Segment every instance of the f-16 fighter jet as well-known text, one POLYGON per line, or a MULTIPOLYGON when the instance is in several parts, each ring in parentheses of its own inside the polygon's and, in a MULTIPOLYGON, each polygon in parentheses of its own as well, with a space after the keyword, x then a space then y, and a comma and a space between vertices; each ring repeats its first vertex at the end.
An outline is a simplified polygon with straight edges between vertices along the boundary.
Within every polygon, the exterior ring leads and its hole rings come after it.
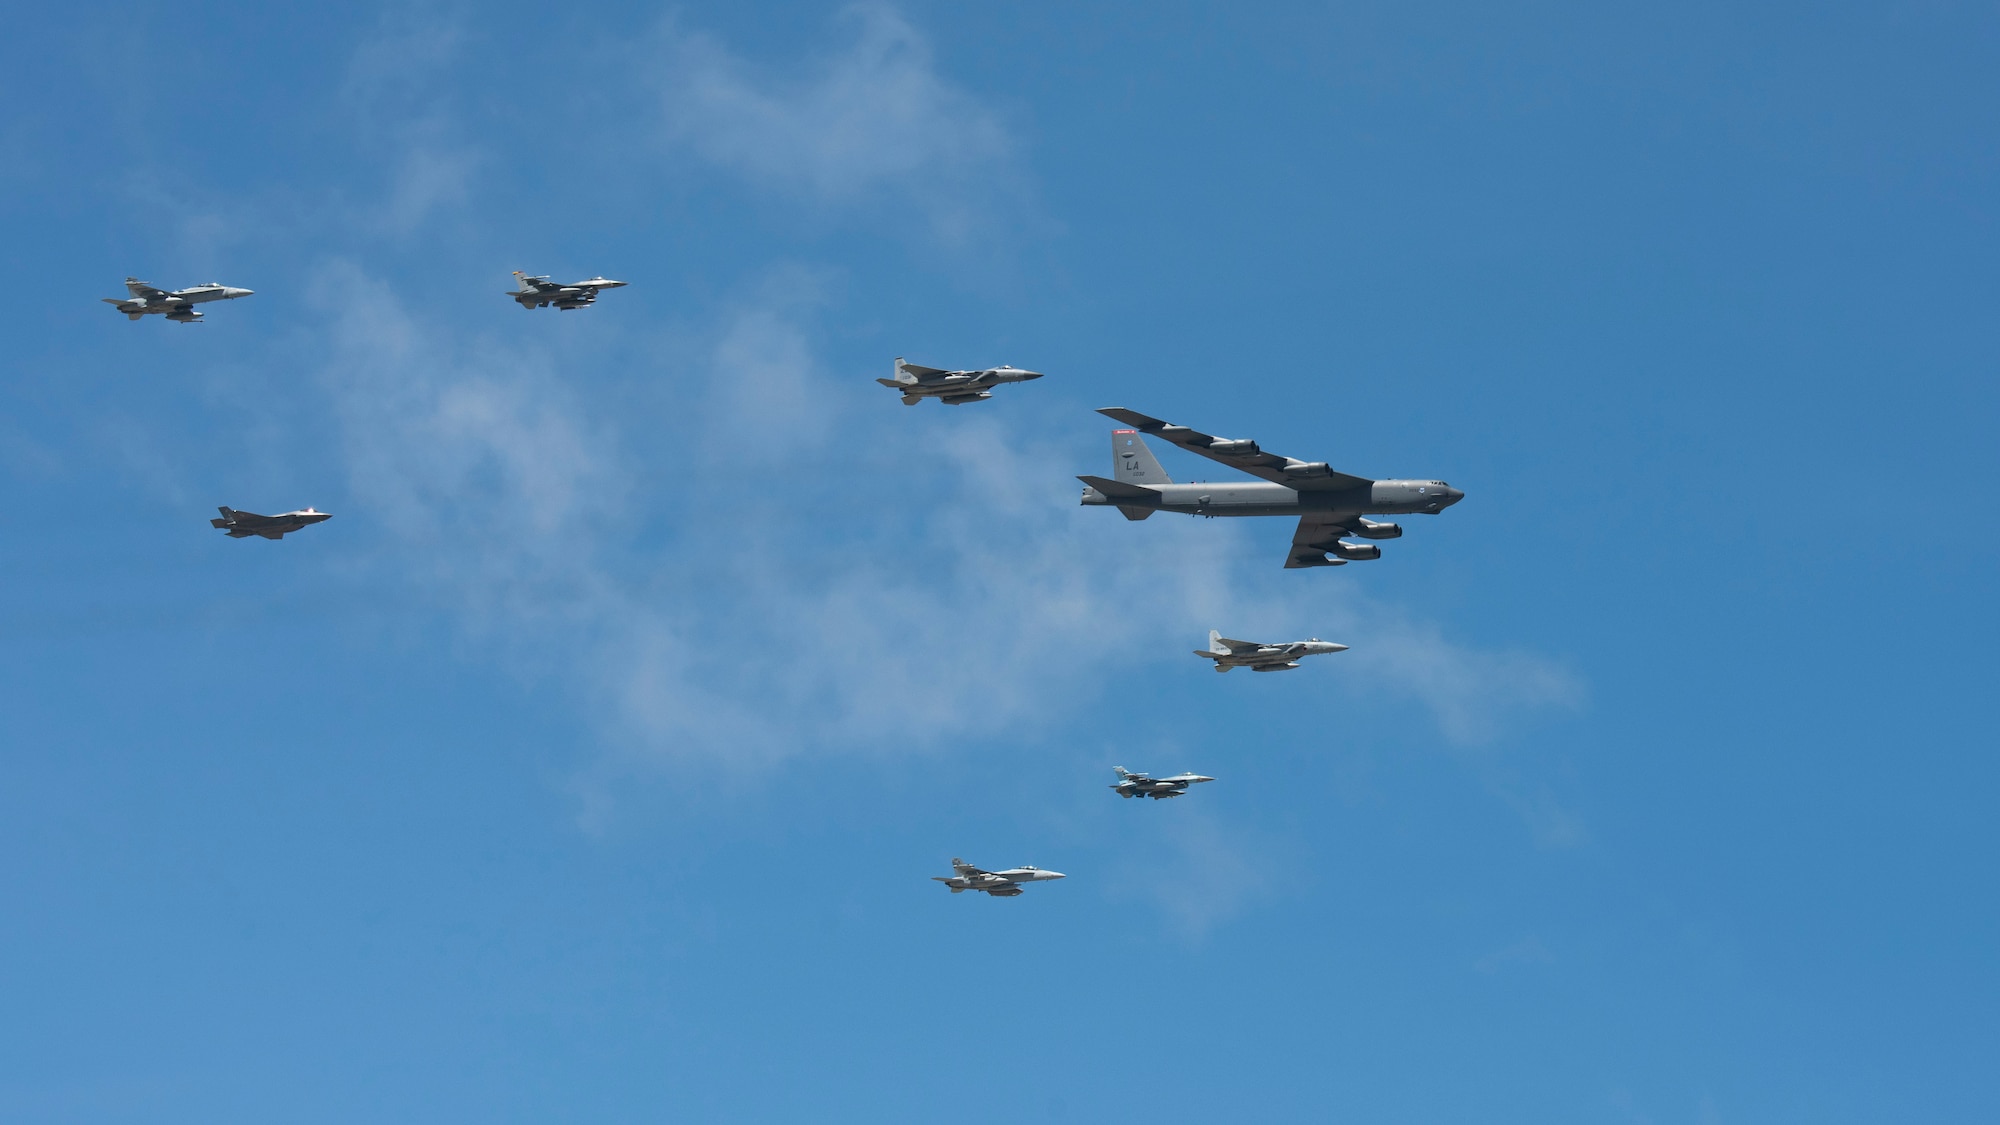
POLYGON ((627 286, 626 282, 597 277, 569 284, 552 283, 547 276, 530 277, 516 270, 514 274, 521 285, 521 289, 507 293, 525 309, 553 306, 561 310, 579 309, 594 303, 600 290, 627 286))
POLYGON ((1223 439, 1122 408, 1104 408, 1098 412, 1134 428, 1112 431, 1115 479, 1084 475, 1083 504, 1115 506, 1130 520, 1144 520, 1157 510, 1204 516, 1290 516, 1299 520, 1285 568, 1332 566, 1381 557, 1378 546, 1342 541, 1348 534, 1375 541, 1401 536, 1400 525, 1363 518, 1369 514, 1436 514, 1461 500, 1465 494, 1438 480, 1374 480, 1333 471, 1325 462, 1309 462, 1262 451, 1255 441, 1223 439), (1263 479, 1259 482, 1175 484, 1164 472, 1140 434, 1152 434, 1196 454, 1263 479))
POLYGON ((1044 373, 1015 368, 1007 365, 987 369, 955 371, 912 365, 899 356, 894 363, 894 379, 876 379, 880 384, 899 392, 905 405, 915 406, 925 398, 937 398, 947 405, 957 405, 991 398, 990 388, 1001 384, 1039 379, 1044 373))
POLYGON ((955 870, 954 877, 931 877, 936 881, 945 883, 954 895, 967 890, 982 891, 994 897, 1011 897, 1023 894, 1023 883, 1066 878, 1064 874, 1026 866, 995 872, 983 871, 955 857, 951 860, 955 870))
POLYGON ((1271 672, 1298 668, 1296 660, 1303 656, 1346 651, 1349 646, 1312 639, 1279 644, 1269 644, 1224 638, 1213 629, 1210 633, 1210 647, 1206 650, 1194 650, 1195 654, 1215 661, 1215 671, 1225 673, 1236 666, 1246 666, 1257 672, 1271 672))
POLYGON ((167 319, 182 323, 196 323, 202 320, 203 314, 192 307, 196 304, 251 296, 254 291, 244 288, 234 288, 211 282, 176 291, 163 291, 131 276, 124 280, 130 296, 126 299, 102 299, 127 315, 130 320, 137 321, 147 314, 164 314, 167 319))
POLYGON ((1189 773, 1155 779, 1144 773, 1129 772, 1122 767, 1113 767, 1121 781, 1111 787, 1123 798, 1141 798, 1166 799, 1184 795, 1191 784, 1211 781, 1215 778, 1189 773))
POLYGON ((311 508, 270 516, 240 511, 222 505, 219 509, 222 518, 211 519, 211 525, 218 529, 225 529, 230 537, 242 538, 254 535, 278 541, 286 534, 330 518, 330 514, 318 512, 311 508))

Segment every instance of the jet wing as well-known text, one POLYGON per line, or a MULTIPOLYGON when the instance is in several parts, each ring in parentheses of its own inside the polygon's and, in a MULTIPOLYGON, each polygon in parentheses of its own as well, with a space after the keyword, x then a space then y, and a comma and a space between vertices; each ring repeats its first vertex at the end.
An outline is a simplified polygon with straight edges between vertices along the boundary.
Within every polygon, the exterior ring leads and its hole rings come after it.
POLYGON ((954 858, 953 865, 957 875, 963 877, 983 876, 991 873, 954 858))
POLYGON ((125 285, 132 297, 144 300, 162 299, 171 296, 167 292, 151 286, 135 278, 127 277, 125 285))
POLYGON ((902 370, 915 376, 922 381, 926 381, 952 373, 947 370, 926 367, 905 362, 901 366, 902 370))
POLYGON ((1232 654, 1241 650, 1248 649, 1254 651, 1263 647, 1262 643, 1225 638, 1218 638, 1219 642, 1231 650, 1232 654))
POLYGON ((1333 542, 1345 535, 1352 534, 1359 517, 1327 512, 1314 512, 1302 516, 1295 532, 1285 569, 1314 564, 1301 562, 1302 557, 1316 560, 1327 551, 1333 542))
POLYGON ((1255 476, 1302 491, 1344 490, 1373 484, 1371 479, 1332 471, 1325 463, 1303 461, 1262 451, 1254 441, 1231 441, 1173 424, 1124 408, 1102 408, 1098 412, 1147 434, 1159 437, 1191 452, 1255 476))

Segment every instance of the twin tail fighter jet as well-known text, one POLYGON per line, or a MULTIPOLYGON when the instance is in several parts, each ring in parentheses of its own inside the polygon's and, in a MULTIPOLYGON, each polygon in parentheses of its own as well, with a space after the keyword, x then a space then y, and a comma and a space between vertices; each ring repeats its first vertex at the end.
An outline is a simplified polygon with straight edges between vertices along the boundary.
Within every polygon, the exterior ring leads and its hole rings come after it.
POLYGON ((1024 866, 996 872, 984 871, 955 857, 951 860, 956 874, 951 877, 932 877, 934 881, 944 882, 954 895, 968 890, 984 892, 993 897, 1013 897, 1024 893, 1022 884, 1066 878, 1062 873, 1042 870, 1032 866, 1024 866))
POLYGON ((235 510, 223 505, 219 510, 222 517, 210 520, 212 527, 225 530, 230 537, 241 538, 254 535, 278 541, 286 534, 329 519, 331 514, 318 512, 311 508, 269 516, 235 510))
POLYGON ((1271 672, 1298 668, 1297 658, 1309 655, 1334 653, 1348 650, 1349 646, 1317 639, 1271 644, 1223 638, 1217 630, 1210 631, 1210 647, 1205 650, 1194 650, 1195 655, 1214 660, 1216 672, 1225 673, 1234 667, 1248 667, 1257 672, 1271 672))
POLYGON ((220 300, 230 300, 253 295, 254 290, 225 286, 214 281, 175 291, 164 291, 133 277, 124 279, 130 296, 125 299, 106 298, 101 300, 114 306, 132 321, 137 321, 150 314, 162 314, 169 320, 181 323, 199 323, 204 315, 193 305, 220 300))
POLYGON ((554 306, 560 310, 573 310, 589 306, 596 301, 599 291, 626 286, 626 282, 597 277, 569 284, 553 283, 548 276, 528 276, 519 271, 513 271, 522 288, 506 293, 526 309, 554 306))
POLYGON ((1284 568, 1331 566, 1381 557, 1377 545, 1346 542, 1346 535, 1375 541, 1400 537, 1400 525, 1369 520, 1364 516, 1384 514, 1436 514, 1463 499, 1464 493, 1438 480, 1375 480, 1333 471, 1325 462, 1308 462, 1263 451, 1254 440, 1221 438, 1122 408, 1103 408, 1098 412, 1133 428, 1113 431, 1114 477, 1082 476, 1084 505, 1116 506, 1128 520, 1144 520, 1157 510, 1202 516, 1279 516, 1299 519, 1284 568), (1151 434, 1188 451, 1262 479, 1258 482, 1174 483, 1163 470, 1140 435, 1151 434))
POLYGON ((1114 770, 1120 780, 1110 787, 1117 791, 1121 798, 1151 798, 1156 800, 1177 797, 1185 794, 1191 785, 1216 780, 1211 777, 1190 773, 1161 778, 1154 778, 1145 773, 1128 771, 1121 766, 1114 766, 1114 770))
POLYGON ((1007 365, 979 370, 945 370, 909 364, 899 356, 894 362, 894 379, 876 379, 879 384, 899 392, 905 405, 913 406, 928 398, 935 398, 947 405, 957 405, 991 398, 991 388, 1002 384, 1040 379, 1043 373, 1016 368, 1007 365))

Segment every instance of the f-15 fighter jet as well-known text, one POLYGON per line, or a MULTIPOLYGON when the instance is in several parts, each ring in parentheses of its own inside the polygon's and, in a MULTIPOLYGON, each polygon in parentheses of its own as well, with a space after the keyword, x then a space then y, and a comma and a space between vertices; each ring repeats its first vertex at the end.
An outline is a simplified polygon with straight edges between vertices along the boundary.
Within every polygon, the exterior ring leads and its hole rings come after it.
POLYGON ((553 305, 560 310, 571 310, 585 307, 594 303, 600 290, 627 286, 626 282, 597 277, 569 284, 552 283, 547 275, 531 277, 515 270, 514 274, 521 286, 520 290, 507 292, 526 310, 553 305))
POLYGON ((1246 666, 1257 672, 1271 672, 1298 668, 1296 660, 1303 656, 1346 651, 1349 646, 1312 639, 1279 644, 1269 644, 1224 638, 1213 629, 1210 633, 1210 647, 1206 650, 1194 650, 1195 654, 1215 661, 1215 671, 1225 673, 1233 667, 1246 666))
POLYGON ((1436 514, 1463 499, 1464 493, 1438 480, 1374 480, 1333 471, 1325 462, 1307 462, 1262 451, 1255 441, 1224 439, 1121 408, 1103 408, 1098 412, 1134 428, 1112 431, 1115 479, 1084 475, 1083 505, 1116 506, 1128 520, 1144 520, 1157 510, 1204 516, 1290 516, 1299 519, 1285 568, 1332 566, 1381 557, 1379 547, 1342 541, 1348 534, 1375 541, 1401 536, 1401 526, 1364 519, 1367 514, 1436 514), (1153 434, 1186 450, 1263 479, 1259 482, 1175 483, 1165 474, 1140 434, 1153 434))
POLYGON ((1121 781, 1111 787, 1123 798, 1141 798, 1166 799, 1184 795, 1191 784, 1209 782, 1215 778, 1189 773, 1155 779, 1144 773, 1133 773, 1120 766, 1113 768, 1121 781))
POLYGON ((957 405, 991 398, 990 388, 1001 384, 1039 379, 1044 373, 1015 368, 1007 365, 987 369, 955 371, 912 365, 899 356, 894 362, 894 379, 876 379, 880 384, 899 392, 905 405, 915 406, 925 398, 937 398, 947 405, 957 405))
POLYGON ((211 282, 172 292, 158 289, 136 278, 129 277, 124 280, 130 296, 126 299, 101 298, 127 315, 130 320, 137 321, 147 314, 164 314, 167 319, 182 323, 196 323, 202 320, 203 314, 192 307, 196 304, 251 296, 254 291, 244 288, 234 288, 211 282))
POLYGON ((1023 893, 1022 883, 1053 880, 1065 878, 1064 874, 1028 866, 994 872, 984 871, 955 857, 951 860, 955 870, 954 877, 932 877, 935 881, 944 882, 954 895, 967 890, 982 891, 994 897, 1013 897, 1023 893))
POLYGON ((222 518, 211 519, 211 525, 218 529, 225 529, 230 537, 242 538, 254 535, 278 541, 286 534, 329 519, 331 514, 318 512, 311 508, 270 516, 240 511, 222 505, 219 509, 222 518))

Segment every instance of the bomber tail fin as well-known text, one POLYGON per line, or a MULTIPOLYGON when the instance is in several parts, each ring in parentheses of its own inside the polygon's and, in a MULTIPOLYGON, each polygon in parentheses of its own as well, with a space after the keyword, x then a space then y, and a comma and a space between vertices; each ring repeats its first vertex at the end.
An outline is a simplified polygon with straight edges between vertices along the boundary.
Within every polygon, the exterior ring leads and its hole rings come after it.
POLYGON ((1122 483, 1144 487, 1173 483, 1138 432, 1131 429, 1113 430, 1114 478, 1122 483))

